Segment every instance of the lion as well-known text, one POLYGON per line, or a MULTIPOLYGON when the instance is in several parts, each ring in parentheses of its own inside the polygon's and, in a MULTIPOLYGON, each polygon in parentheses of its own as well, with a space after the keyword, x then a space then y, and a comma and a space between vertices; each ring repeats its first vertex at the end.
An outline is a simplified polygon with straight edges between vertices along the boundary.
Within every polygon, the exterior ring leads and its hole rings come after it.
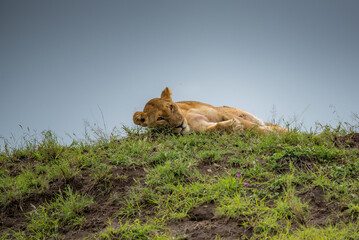
POLYGON ((198 132, 213 131, 237 132, 254 131, 263 134, 274 132, 286 132, 289 130, 276 125, 264 122, 255 116, 245 111, 236 108, 224 106, 222 107, 215 107, 208 104, 195 101, 188 101, 172 102, 172 92, 167 86, 163 91, 160 98, 151 99, 145 106, 143 111, 134 112, 133 119, 134 123, 143 127, 158 128, 162 128, 166 127, 172 129, 174 133, 180 134, 184 134, 190 131, 198 132))

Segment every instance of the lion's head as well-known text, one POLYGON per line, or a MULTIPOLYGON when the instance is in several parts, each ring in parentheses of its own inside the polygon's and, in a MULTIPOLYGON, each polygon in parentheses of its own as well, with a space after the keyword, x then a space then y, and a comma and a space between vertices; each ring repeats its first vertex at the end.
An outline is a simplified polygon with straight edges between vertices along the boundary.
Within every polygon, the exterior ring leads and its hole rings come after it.
POLYGON ((186 120, 182 114, 181 110, 176 103, 173 102, 171 97, 172 93, 168 87, 163 91, 160 98, 155 98, 150 100, 145 106, 143 112, 136 112, 133 116, 133 122, 138 125, 145 127, 151 127, 160 128, 167 127, 172 128, 175 133, 185 133, 189 131, 189 127, 186 120))

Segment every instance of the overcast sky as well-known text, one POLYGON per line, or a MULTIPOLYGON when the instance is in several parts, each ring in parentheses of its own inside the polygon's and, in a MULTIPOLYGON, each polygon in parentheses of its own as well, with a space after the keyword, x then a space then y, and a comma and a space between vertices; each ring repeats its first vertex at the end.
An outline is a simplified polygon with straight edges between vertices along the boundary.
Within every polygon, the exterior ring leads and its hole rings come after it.
POLYGON ((262 1, 194 0, 167 1, 147 0, 116 1, 68 0, 49 1, 1 0, 0 5, 0 135, 7 138, 12 134, 21 136, 22 131, 19 125, 36 131, 51 130, 68 142, 66 133, 84 133, 84 120, 94 123, 103 124, 102 113, 108 130, 122 125, 133 126, 132 116, 135 111, 142 110, 148 100, 158 96, 166 86, 171 87, 174 101, 189 100, 201 101, 217 106, 226 105, 240 108, 256 115, 266 121, 272 120, 274 107, 277 118, 282 117, 288 121, 296 117, 307 129, 314 126, 315 122, 334 123, 338 120, 350 122, 352 113, 359 113, 359 1, 339 0, 262 1))

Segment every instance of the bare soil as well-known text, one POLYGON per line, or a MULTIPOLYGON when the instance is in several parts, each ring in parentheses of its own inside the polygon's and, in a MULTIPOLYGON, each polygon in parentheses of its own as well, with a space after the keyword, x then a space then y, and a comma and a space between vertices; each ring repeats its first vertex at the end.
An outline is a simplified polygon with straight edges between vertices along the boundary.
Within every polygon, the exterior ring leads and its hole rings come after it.
POLYGON ((309 191, 299 196, 304 203, 307 202, 310 208, 310 213, 308 219, 306 223, 313 226, 323 227, 329 224, 335 224, 339 222, 338 215, 337 213, 342 210, 339 203, 333 202, 329 202, 329 200, 325 199, 326 194, 324 190, 319 187, 315 187, 309 191))
POLYGON ((354 148, 359 149, 359 133, 353 133, 343 136, 337 136, 334 138, 334 142, 336 146, 339 146, 347 148, 354 148))
POLYGON ((113 198, 113 194, 117 192, 117 199, 123 199, 127 191, 133 184, 135 179, 144 178, 145 172, 142 168, 129 168, 117 167, 112 170, 112 178, 107 182, 101 182, 94 183, 90 181, 90 176, 86 176, 86 172, 80 176, 65 180, 65 179, 50 183, 49 189, 42 193, 36 194, 31 194, 25 198, 14 201, 2 208, 0 214, 0 235, 8 229, 15 231, 21 230, 25 230, 27 221, 26 214, 40 205, 50 201, 54 198, 62 191, 64 191, 66 186, 70 185, 73 190, 87 195, 93 197, 95 203, 86 209, 83 215, 86 219, 82 224, 80 229, 61 229, 60 233, 64 236, 64 239, 82 239, 95 233, 105 228, 108 222, 121 207, 121 204, 113 198), (116 176, 128 176, 124 178, 117 179, 116 176))
POLYGON ((215 239, 216 237, 220 237, 223 239, 233 240, 235 239, 250 238, 253 232, 251 228, 244 227, 239 224, 238 220, 227 217, 220 217, 216 216, 216 206, 213 204, 207 204, 201 206, 194 209, 189 213, 190 217, 184 221, 172 223, 167 226, 172 230, 172 232, 180 236, 184 235, 185 239, 191 240, 192 239, 200 240, 215 239))

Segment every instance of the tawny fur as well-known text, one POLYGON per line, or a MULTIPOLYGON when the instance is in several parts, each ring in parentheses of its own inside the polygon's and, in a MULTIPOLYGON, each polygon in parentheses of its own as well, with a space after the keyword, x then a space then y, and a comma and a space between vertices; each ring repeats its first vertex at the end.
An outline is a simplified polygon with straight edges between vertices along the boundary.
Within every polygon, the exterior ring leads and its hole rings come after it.
POLYGON ((144 110, 141 112, 136 112, 133 116, 133 122, 138 125, 145 127, 153 127, 157 128, 166 127, 172 128, 174 132, 183 134, 189 131, 201 132, 204 131, 225 131, 229 132, 234 131, 247 131, 252 130, 264 134, 271 132, 287 132, 287 130, 277 125, 266 123, 248 112, 236 108, 228 107, 215 107, 201 102, 191 101, 173 102, 171 97, 172 93, 168 87, 163 91, 160 98, 151 99, 145 106, 144 110))

